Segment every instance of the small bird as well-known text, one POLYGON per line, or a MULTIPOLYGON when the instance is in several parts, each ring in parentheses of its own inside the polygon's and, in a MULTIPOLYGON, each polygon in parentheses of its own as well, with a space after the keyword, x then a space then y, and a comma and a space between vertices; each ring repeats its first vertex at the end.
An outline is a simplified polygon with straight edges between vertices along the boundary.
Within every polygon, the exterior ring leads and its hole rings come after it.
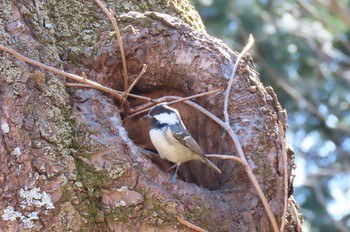
POLYGON ((172 167, 176 166, 176 170, 173 176, 169 178, 169 183, 173 184, 175 182, 178 170, 181 164, 191 160, 199 160, 213 169, 218 173, 222 173, 219 168, 206 158, 200 147, 187 130, 177 110, 168 106, 166 103, 161 103, 152 108, 146 117, 151 119, 151 126, 149 132, 150 137, 153 144, 161 157, 176 164, 172 167))

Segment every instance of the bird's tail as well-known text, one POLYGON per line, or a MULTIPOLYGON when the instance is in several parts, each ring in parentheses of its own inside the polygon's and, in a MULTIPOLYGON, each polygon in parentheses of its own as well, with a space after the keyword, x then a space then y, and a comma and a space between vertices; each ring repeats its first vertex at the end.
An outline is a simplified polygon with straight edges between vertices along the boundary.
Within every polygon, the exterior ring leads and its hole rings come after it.
POLYGON ((208 159, 206 157, 203 161, 210 167, 216 171, 217 173, 221 174, 222 173, 220 169, 208 159))

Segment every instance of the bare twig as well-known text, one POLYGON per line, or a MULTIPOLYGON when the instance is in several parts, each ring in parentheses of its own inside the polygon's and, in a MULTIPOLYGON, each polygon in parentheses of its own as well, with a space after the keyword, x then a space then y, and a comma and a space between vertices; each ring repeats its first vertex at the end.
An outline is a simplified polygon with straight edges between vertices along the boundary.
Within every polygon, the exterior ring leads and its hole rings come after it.
POLYGON ((128 78, 126 62, 125 54, 123 44, 121 35, 119 30, 118 25, 115 19, 115 13, 110 9, 109 11, 99 0, 95 0, 95 1, 100 7, 110 20, 116 33, 117 39, 119 46, 121 54, 122 62, 123 66, 124 78, 123 77, 124 83, 124 90, 125 92, 128 88, 128 78))
POLYGON ((286 216, 288 207, 288 176, 287 163, 287 159, 286 155, 287 155, 285 148, 285 141, 284 137, 283 126, 281 122, 279 122, 279 132, 281 147, 281 153, 283 161, 284 188, 284 207, 283 211, 282 220, 280 228, 280 231, 283 232, 284 230, 286 220, 286 216))
MULTIPOLYGON (((87 88, 93 88, 95 87, 86 84, 70 83, 66 83, 65 86, 70 87, 87 88)), ((129 97, 138 98, 136 99, 141 99, 148 102, 153 102, 153 99, 148 97, 143 96, 134 94, 128 94, 129 97)), ((123 91, 119 91, 117 90, 116 92, 122 95, 123 94, 125 93, 123 91)))
POLYGON ((184 101, 196 98, 201 97, 208 95, 213 94, 221 90, 222 89, 216 89, 214 90, 186 97, 168 96, 164 96, 157 99, 153 99, 153 101, 149 103, 145 104, 138 108, 133 110, 130 110, 131 115, 128 116, 128 118, 126 118, 126 120, 130 118, 138 115, 148 111, 156 104, 163 103, 161 102, 171 101, 167 103, 169 104, 173 104, 184 101), (175 99, 177 100, 172 100, 175 99))
POLYGON ((18 59, 31 64, 42 68, 48 70, 65 77, 69 78, 78 82, 86 84, 93 88, 101 90, 114 96, 119 100, 122 101, 124 98, 117 91, 104 86, 96 82, 89 80, 84 77, 72 74, 66 72, 52 67, 26 57, 13 50, 2 45, 0 45, 0 50, 2 50, 7 52, 13 55, 18 59))
POLYGON ((86 84, 72 83, 66 83, 65 86, 67 87, 71 87, 86 88, 92 88, 92 87, 86 84))
POLYGON ((245 164, 245 169, 248 175, 260 198, 262 202, 266 212, 275 232, 279 231, 276 220, 273 214, 266 198, 258 182, 247 161, 241 145, 237 136, 230 126, 230 125, 224 122, 214 115, 201 106, 193 102, 189 101, 185 101, 185 103, 192 106, 203 113, 210 118, 220 125, 223 128, 227 131, 234 143, 241 159, 245 164))
POLYGON ((146 71, 147 69, 147 65, 145 64, 143 64, 143 67, 139 75, 138 76, 129 87, 125 92, 123 96, 124 96, 126 99, 129 93, 141 78, 146 71))
POLYGON ((209 232, 206 230, 202 229, 202 228, 195 225, 189 222, 178 216, 176 216, 176 217, 180 223, 186 226, 187 226, 187 227, 199 232, 209 232))
MULTIPOLYGON (((241 145, 237 136, 234 132, 230 126, 228 110, 228 104, 229 96, 232 85, 233 79, 237 70, 240 60, 253 44, 254 40, 250 33, 249 39, 247 44, 237 58, 231 74, 225 94, 223 111, 225 122, 220 121, 219 125, 220 125, 227 131, 234 142, 238 152, 241 159, 246 165, 246 171, 261 200, 274 231, 277 232, 279 231, 277 223, 265 196, 254 174, 249 166, 241 145)), ((204 109, 204 107, 203 110, 208 111, 204 109)))
POLYGON ((225 123, 229 123, 228 107, 228 103, 230 91, 232 86, 233 80, 235 76, 237 69, 241 59, 254 43, 254 39, 252 35, 250 33, 247 45, 244 47, 242 51, 237 58, 237 59, 233 68, 232 71, 231 75, 229 79, 228 84, 225 95, 224 102, 224 107, 223 112, 225 120, 225 123))
POLYGON ((216 89, 214 90, 213 90, 206 92, 190 96, 181 98, 182 99, 179 99, 168 102, 168 104, 173 104, 181 102, 188 100, 209 95, 219 92, 222 89, 216 89))
POLYGON ((227 160, 233 160, 238 162, 242 164, 242 165, 246 165, 245 164, 239 157, 227 155, 215 154, 206 154, 204 155, 208 158, 217 158, 227 160))

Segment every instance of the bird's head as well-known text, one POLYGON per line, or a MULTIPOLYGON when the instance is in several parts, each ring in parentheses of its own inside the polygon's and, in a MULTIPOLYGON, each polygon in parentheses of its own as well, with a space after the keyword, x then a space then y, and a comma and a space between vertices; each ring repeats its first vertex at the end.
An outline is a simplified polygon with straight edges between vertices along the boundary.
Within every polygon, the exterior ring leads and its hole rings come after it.
POLYGON ((150 118, 153 119, 151 120, 160 124, 173 125, 180 123, 181 123, 180 118, 179 112, 175 109, 171 107, 164 103, 162 103, 155 106, 150 110, 149 114, 144 117, 150 118))

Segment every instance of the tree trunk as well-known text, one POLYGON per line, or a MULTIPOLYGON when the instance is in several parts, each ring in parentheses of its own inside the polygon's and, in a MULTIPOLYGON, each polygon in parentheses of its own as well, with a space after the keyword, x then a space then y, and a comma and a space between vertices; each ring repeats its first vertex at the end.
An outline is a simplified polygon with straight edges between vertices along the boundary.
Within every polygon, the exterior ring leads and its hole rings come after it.
MULTIPOLYGON (((0 52, 0 101, 1 105, 0 168, 0 231, 23 231, 30 228, 35 231, 191 231, 177 221, 176 215, 210 231, 271 231, 271 225, 261 202, 243 167, 234 161, 211 159, 223 171, 221 175, 214 173, 204 165, 193 162, 182 165, 178 180, 171 186, 167 181, 169 175, 166 170, 171 164, 149 150, 154 150, 148 136, 148 123, 140 117, 125 120, 120 104, 105 94, 96 90, 64 87, 69 80, 18 60, 8 53, 0 52)), ((206 34, 197 12, 185 1, 108 1, 108 7, 116 12, 124 43, 130 84, 141 70, 143 64, 147 64, 148 70, 132 92, 154 98, 166 95, 188 96, 222 87, 222 92, 195 100, 199 104, 222 119, 223 95, 237 55, 222 42, 206 34)), ((120 54, 113 30, 107 18, 93 1, 43 1, 35 0, 13 1, 5 0, 0 3, 0 43, 40 62, 77 74, 86 73, 88 78, 115 89, 122 90, 123 82, 120 54)), ((249 164, 257 178, 279 225, 282 221, 284 202, 283 155, 284 131, 279 131, 279 122, 286 129, 287 119, 272 90, 263 87, 248 55, 240 63, 230 96, 229 107, 231 126, 238 135, 249 164)), ((219 126, 194 109, 180 103, 173 106, 179 109, 187 127, 206 152, 238 156, 234 144, 219 126)), ((291 174, 293 158, 288 156, 288 178, 291 174)), ((145 102, 130 99, 130 106, 135 107, 145 102)), ((288 229, 293 230, 294 221, 290 220, 288 229)))

